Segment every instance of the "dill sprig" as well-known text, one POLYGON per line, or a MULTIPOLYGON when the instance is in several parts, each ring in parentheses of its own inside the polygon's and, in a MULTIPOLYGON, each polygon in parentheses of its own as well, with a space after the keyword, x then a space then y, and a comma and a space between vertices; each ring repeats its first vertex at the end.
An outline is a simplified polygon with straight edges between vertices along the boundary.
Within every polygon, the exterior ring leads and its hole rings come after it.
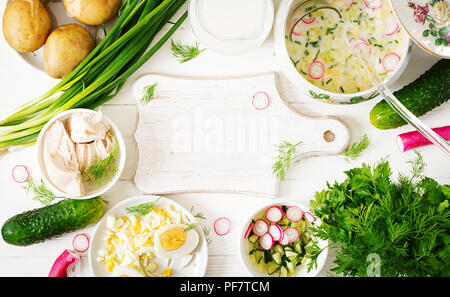
POLYGON ((423 157, 418 151, 414 150, 414 152, 416 156, 416 158, 407 162, 411 167, 410 169, 411 175, 411 179, 413 180, 419 178, 423 178, 426 165, 427 165, 424 160, 423 157))
POLYGON ((342 154, 347 162, 349 162, 352 160, 354 160, 359 157, 362 152, 363 151, 369 146, 370 142, 369 138, 365 133, 364 136, 361 138, 359 142, 356 142, 347 147, 342 154))
POLYGON ((143 104, 148 104, 154 97, 154 92, 157 85, 157 83, 154 83, 154 84, 147 86, 144 89, 144 94, 140 101, 142 105, 143 104))
POLYGON ((176 42, 172 39, 171 41, 171 45, 172 55, 176 58, 177 58, 180 63, 184 63, 193 59, 197 57, 200 53, 204 51, 206 49, 199 49, 199 43, 197 42, 196 41, 195 46, 182 44, 180 41, 176 42))
POLYGON ((200 224, 198 223, 192 223, 188 225, 187 226, 184 230, 186 231, 186 232, 191 230, 195 228, 200 224))
POLYGON ((192 204, 190 211, 191 215, 192 213, 194 217, 200 219, 206 219, 206 218, 202 212, 199 212, 195 213, 195 209, 193 205, 192 204))
POLYGON ((98 160, 85 171, 81 174, 87 183, 98 185, 105 184, 113 179, 114 176, 118 173, 118 169, 115 162, 119 159, 119 146, 117 141, 116 141, 109 156, 102 160, 98 160))
POLYGON ((128 213, 135 215, 142 216, 144 216, 152 211, 156 204, 162 197, 159 197, 154 201, 140 204, 136 206, 129 207, 126 209, 128 213))
POLYGON ((202 226, 202 231, 205 237, 207 245, 209 245, 212 241, 209 237, 210 232, 211 228, 209 227, 202 226))
POLYGON ((30 176, 28 180, 28 183, 26 187, 22 187, 27 191, 27 195, 32 191, 34 195, 33 200, 38 201, 43 204, 46 205, 50 204, 52 202, 56 199, 61 199, 65 197, 61 197, 57 196, 54 193, 47 189, 42 179, 41 180, 40 184, 36 183, 32 177, 30 176))
POLYGON ((303 142, 301 141, 295 144, 292 144, 284 140, 281 144, 277 145, 277 149, 278 153, 277 161, 273 164, 272 168, 273 172, 281 181, 285 179, 285 174, 287 170, 290 166, 292 159, 296 151, 296 147, 303 142))

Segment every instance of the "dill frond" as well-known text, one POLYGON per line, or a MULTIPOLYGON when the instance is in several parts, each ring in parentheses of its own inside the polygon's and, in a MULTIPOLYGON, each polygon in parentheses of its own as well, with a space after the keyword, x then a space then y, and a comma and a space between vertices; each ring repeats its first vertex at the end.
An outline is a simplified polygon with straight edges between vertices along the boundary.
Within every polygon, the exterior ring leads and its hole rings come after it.
POLYGON ((184 63, 191 60, 195 58, 206 49, 199 49, 199 43, 197 42, 196 41, 195 46, 182 44, 180 41, 176 42, 172 39, 171 41, 171 45, 172 55, 176 58, 177 58, 180 63, 184 63))

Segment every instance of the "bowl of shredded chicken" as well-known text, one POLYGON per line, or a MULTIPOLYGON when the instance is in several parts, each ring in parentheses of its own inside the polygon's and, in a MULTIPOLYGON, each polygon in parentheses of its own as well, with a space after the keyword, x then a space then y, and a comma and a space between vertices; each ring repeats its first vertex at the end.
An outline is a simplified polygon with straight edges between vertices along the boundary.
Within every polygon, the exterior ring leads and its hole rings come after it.
POLYGON ((118 128, 106 117, 101 112, 85 109, 74 109, 62 113, 50 120, 43 128, 37 140, 38 163, 44 183, 58 196, 76 199, 86 199, 98 196, 110 189, 118 180, 124 167, 126 155, 124 140, 118 128))

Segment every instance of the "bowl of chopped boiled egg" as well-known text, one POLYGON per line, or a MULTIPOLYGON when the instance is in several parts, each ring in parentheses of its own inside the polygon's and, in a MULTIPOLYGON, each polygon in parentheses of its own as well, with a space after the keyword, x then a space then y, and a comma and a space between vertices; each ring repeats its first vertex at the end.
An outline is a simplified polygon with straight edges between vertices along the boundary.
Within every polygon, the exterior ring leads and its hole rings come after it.
POLYGON ((149 195, 131 198, 120 202, 107 212, 100 222, 96 226, 89 251, 89 261, 91 269, 93 275, 101 277, 172 277, 200 277, 205 275, 208 257, 207 245, 203 234, 200 230, 199 221, 181 205, 167 198, 149 195))

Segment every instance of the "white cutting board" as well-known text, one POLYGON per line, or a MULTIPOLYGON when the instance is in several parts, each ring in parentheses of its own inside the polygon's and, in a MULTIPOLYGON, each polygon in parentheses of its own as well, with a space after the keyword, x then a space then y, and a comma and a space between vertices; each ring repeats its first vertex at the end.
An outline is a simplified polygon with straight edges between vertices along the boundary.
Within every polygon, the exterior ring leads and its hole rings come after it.
POLYGON ((139 113, 139 119, 135 136, 139 153, 139 158, 134 179, 135 184, 141 191, 151 194, 166 194, 184 192, 208 192, 243 193, 268 197, 277 197, 278 189, 278 179, 272 174, 272 165, 277 155, 276 146, 283 141, 294 143, 304 141, 297 148, 299 158, 303 157, 342 153, 349 143, 349 130, 341 121, 327 117, 314 118, 301 114, 290 108, 280 96, 278 90, 276 73, 270 73, 253 76, 223 79, 180 77, 149 73, 140 77, 133 86, 133 95, 137 101, 139 113), (261 90, 269 95, 270 103, 266 109, 257 110, 252 103, 253 95, 261 90), (157 83, 154 99, 147 104, 140 103, 144 88, 157 83), (334 135, 334 141, 326 141, 323 134, 330 130, 334 135))

